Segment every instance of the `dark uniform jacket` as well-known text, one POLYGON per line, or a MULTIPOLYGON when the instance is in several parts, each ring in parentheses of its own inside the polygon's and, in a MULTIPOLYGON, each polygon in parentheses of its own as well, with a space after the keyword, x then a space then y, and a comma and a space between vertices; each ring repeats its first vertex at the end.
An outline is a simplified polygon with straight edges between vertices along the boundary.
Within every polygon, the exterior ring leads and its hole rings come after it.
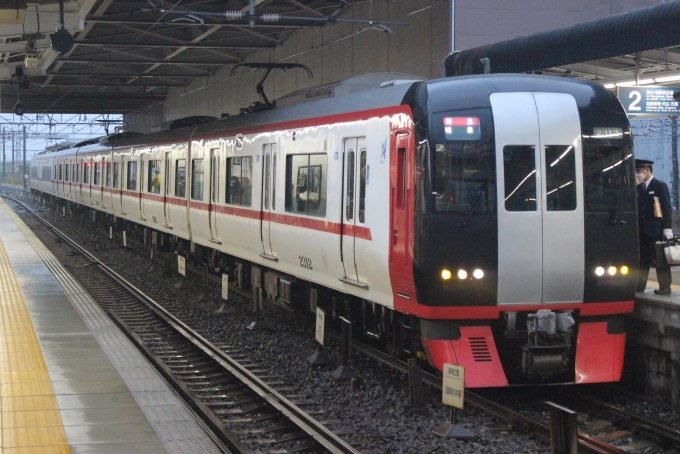
POLYGON ((646 190, 641 182, 637 187, 638 214, 640 234, 652 238, 662 239, 663 233, 663 229, 672 229, 672 211, 670 199, 670 194, 667 184, 653 177, 646 190), (659 218, 654 215, 654 197, 658 197, 663 217, 659 218))

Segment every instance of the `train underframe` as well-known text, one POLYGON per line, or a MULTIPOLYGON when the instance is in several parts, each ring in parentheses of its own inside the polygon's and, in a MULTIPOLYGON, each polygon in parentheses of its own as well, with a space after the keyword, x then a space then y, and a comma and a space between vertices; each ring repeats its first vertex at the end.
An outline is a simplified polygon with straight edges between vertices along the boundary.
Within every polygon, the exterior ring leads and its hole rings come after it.
POLYGON ((216 277, 226 273, 237 287, 252 292, 273 305, 314 318, 317 306, 325 310, 327 323, 339 329, 341 316, 352 322, 353 336, 381 348, 393 356, 402 358, 415 357, 441 371, 444 362, 466 366, 466 386, 472 388, 532 384, 612 382, 620 380, 625 346, 625 335, 622 316, 581 317, 578 310, 555 311, 547 309, 519 312, 502 312, 497 320, 427 320, 397 312, 387 307, 305 281, 198 244, 111 215, 48 195, 48 200, 59 204, 61 210, 91 221, 94 228, 125 230, 128 238, 162 253, 185 256, 187 265, 207 270, 216 277))

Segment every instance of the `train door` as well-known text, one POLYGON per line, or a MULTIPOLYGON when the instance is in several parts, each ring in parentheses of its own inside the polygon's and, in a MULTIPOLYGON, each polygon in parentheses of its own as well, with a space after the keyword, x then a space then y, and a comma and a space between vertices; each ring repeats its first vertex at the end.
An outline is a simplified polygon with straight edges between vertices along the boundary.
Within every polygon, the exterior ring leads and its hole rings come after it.
POLYGON ((263 255, 266 258, 274 258, 274 254, 272 248, 270 235, 271 217, 275 207, 276 170, 277 166, 277 148, 276 144, 265 144, 263 147, 263 173, 262 197, 261 228, 261 238, 264 252, 263 255))
POLYGON ((215 242, 219 242, 219 239, 217 231, 217 213, 219 197, 219 149, 214 148, 210 150, 210 178, 209 201, 209 221, 211 241, 215 242))
POLYGON ((164 208, 165 224, 165 228, 172 228, 170 217, 170 205, 168 197, 169 197, 172 186, 171 185, 172 165, 172 156, 170 152, 165 153, 165 179, 163 199, 164 208))
POLYGON ((413 156, 411 132, 397 132, 394 149, 390 153, 390 210, 391 214, 390 225, 390 266, 394 290, 400 296, 406 298, 412 298, 413 289, 407 285, 412 279, 412 255, 409 244, 410 227, 413 217, 409 193, 410 187, 410 162, 409 157, 413 156))
POLYGON ((580 302, 583 298, 584 264, 584 246, 582 153, 580 138, 580 120, 574 97, 565 94, 529 93, 493 94, 491 98, 496 136, 498 191, 499 206, 498 211, 499 245, 498 304, 580 302))
POLYGON ((345 275, 343 281, 364 287, 366 283, 362 281, 361 276, 365 276, 363 247, 356 242, 365 222, 364 215, 364 206, 366 182, 366 152, 365 137, 345 139, 344 143, 343 170, 343 206, 341 236, 341 256, 343 263, 345 275))

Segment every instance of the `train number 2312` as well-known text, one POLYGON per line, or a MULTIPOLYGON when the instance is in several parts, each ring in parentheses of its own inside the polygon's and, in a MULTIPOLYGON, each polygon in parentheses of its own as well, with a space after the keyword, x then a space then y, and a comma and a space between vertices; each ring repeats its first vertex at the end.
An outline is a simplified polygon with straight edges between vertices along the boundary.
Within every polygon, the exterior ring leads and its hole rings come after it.
POLYGON ((303 256, 299 256, 299 262, 301 267, 306 269, 313 270, 311 258, 303 256))

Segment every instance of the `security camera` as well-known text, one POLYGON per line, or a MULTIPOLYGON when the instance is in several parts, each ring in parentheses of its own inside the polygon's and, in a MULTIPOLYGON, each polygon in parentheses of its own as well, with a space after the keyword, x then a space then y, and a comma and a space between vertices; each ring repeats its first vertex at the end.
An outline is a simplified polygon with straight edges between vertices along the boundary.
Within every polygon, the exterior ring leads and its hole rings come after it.
POLYGON ((14 106, 13 111, 15 115, 21 116, 24 114, 26 109, 24 105, 19 99, 14 106))
POLYGON ((39 61, 39 56, 37 51, 31 50, 27 50, 25 54, 25 59, 24 63, 26 68, 34 68, 38 67, 39 61))

